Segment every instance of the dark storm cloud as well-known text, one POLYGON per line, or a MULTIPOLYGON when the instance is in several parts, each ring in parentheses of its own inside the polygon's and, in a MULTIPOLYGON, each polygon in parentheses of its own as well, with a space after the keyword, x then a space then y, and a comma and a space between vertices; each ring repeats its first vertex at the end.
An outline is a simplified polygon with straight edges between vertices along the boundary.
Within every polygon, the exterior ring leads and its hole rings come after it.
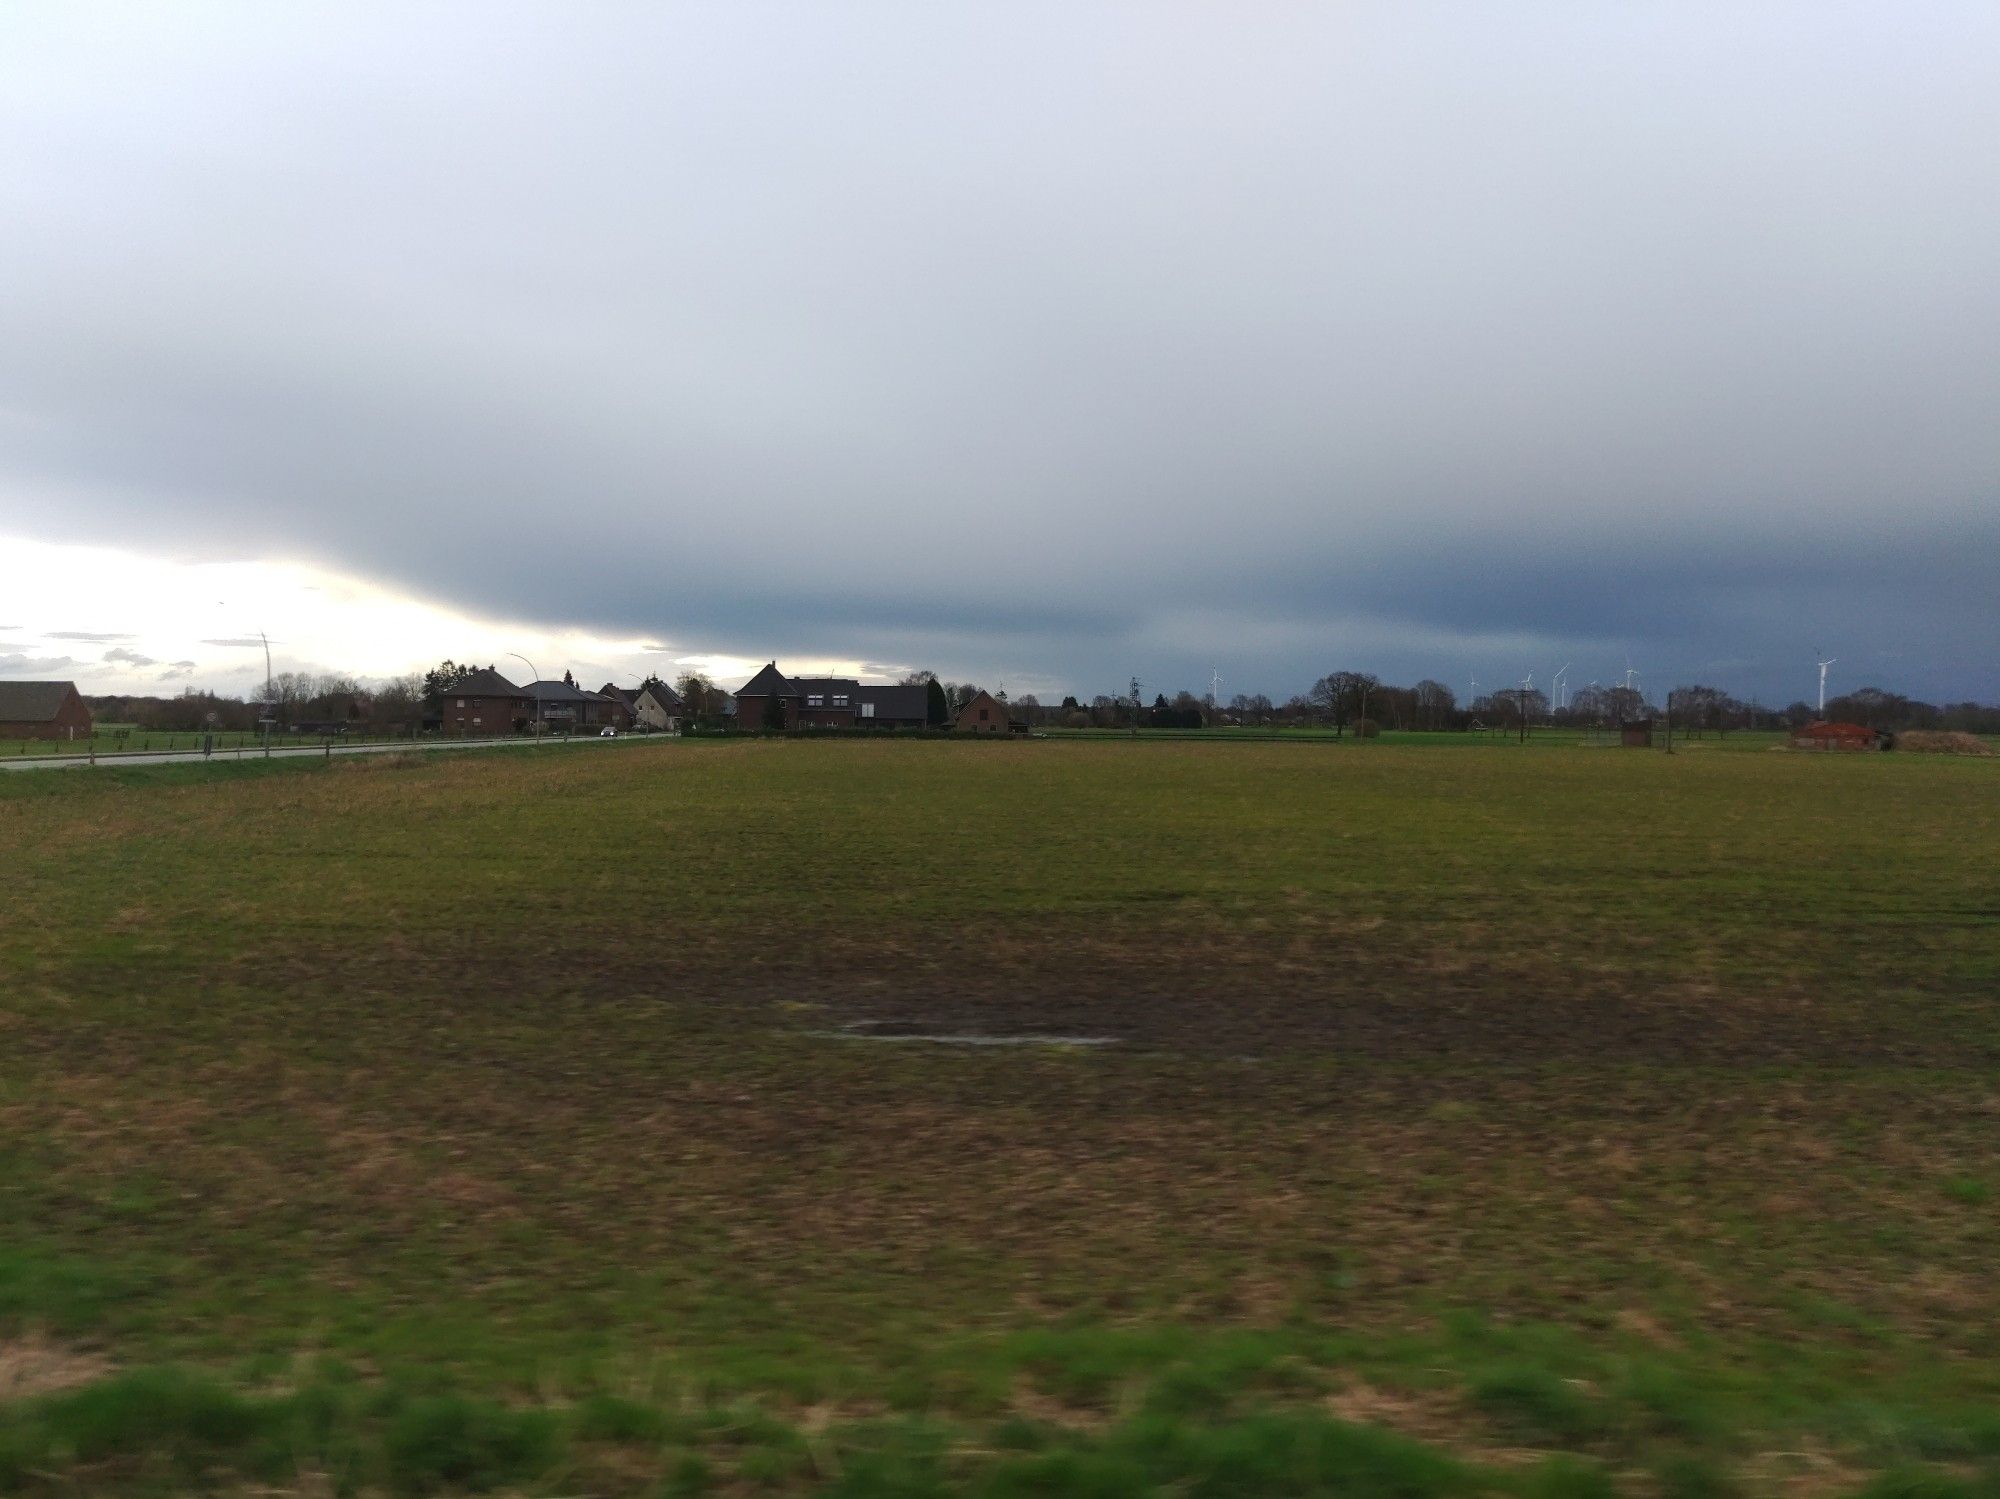
POLYGON ((223 556, 308 555, 481 611, 667 638, 678 652, 848 656, 1092 689, 1148 681, 1287 693, 1334 666, 1497 680, 1574 657, 1725 675, 1737 690, 1791 694, 1815 642, 1916 690, 2000 695, 1994 515, 2000 508, 2000 218, 1989 145, 2000 131, 2000 14, 1987 7, 1705 6, 1045 7, 522 11, 236 8, 99 25, 66 9, 17 20, 1 67, 0 530, 223 556))

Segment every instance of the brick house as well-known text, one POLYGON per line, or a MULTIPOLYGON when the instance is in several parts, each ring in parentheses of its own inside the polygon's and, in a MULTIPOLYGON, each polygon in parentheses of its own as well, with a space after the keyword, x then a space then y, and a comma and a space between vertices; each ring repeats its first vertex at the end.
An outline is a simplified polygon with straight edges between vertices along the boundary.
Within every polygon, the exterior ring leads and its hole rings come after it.
POLYGON ((982 689, 961 708, 952 725, 954 731, 978 734, 1004 734, 1009 732, 1010 722, 1007 706, 982 689))
POLYGON ((91 735, 94 717, 71 681, 0 681, 0 739, 72 739, 91 735))
POLYGON ((516 686, 491 668, 474 671, 439 697, 439 726, 444 733, 475 736, 514 733, 526 727, 532 715, 533 695, 516 686))
POLYGON ((739 729, 756 730, 766 727, 771 703, 776 703, 785 728, 923 728, 928 722, 929 702, 927 685, 864 684, 853 678, 787 678, 772 661, 735 693, 734 723, 739 729))
POLYGON ((544 725, 559 730, 588 730, 594 732, 606 727, 622 730, 630 727, 633 720, 632 708, 622 699, 580 689, 570 680, 533 682, 521 690, 528 699, 528 710, 531 718, 538 712, 544 725))

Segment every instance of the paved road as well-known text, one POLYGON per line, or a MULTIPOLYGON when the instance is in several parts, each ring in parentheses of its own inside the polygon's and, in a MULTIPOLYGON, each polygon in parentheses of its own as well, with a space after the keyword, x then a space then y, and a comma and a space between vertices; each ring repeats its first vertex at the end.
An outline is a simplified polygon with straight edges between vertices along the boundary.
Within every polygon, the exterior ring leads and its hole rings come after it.
MULTIPOLYGON (((382 743, 332 744, 332 755, 343 755, 531 745, 594 744, 613 742, 594 737, 530 739, 516 737, 475 740, 433 740, 382 743)), ((264 749, 252 748, 218 750, 209 757, 197 751, 98 753, 94 763, 98 766, 158 765, 162 764, 247 762, 267 758, 264 749)), ((0 758, 0 768, 11 771, 92 767, 88 754, 74 753, 57 756, 0 758)), ((268 758, 326 757, 326 746, 275 747, 268 752, 268 758)))

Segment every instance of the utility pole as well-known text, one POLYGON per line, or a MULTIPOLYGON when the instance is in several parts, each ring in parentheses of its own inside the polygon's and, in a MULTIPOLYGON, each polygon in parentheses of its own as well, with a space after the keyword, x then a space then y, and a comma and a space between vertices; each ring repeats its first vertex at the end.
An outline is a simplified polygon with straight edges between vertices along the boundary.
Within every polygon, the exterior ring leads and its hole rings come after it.
POLYGON ((1130 681, 1130 689, 1132 700, 1132 718, 1130 728, 1131 737, 1136 740, 1138 732, 1141 703, 1141 681, 1135 674, 1130 681))

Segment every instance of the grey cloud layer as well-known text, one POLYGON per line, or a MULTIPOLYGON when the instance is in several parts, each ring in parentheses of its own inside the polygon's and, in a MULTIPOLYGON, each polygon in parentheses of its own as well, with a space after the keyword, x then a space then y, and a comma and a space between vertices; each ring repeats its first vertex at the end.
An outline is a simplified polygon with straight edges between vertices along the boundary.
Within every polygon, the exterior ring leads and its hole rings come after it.
POLYGON ((668 636, 681 651, 831 653, 1108 688, 1128 676, 1285 692, 1342 663, 1404 675, 1525 671, 1549 655, 1643 656, 1666 672, 1733 663, 1739 688, 1778 694, 1816 640, 1921 691, 1996 695, 2000 524, 2000 223, 1989 146, 2000 134, 2000 20, 1990 8, 1673 5, 1605 10, 1327 7, 1323 13, 1076 7, 520 11, 228 12, 95 34, 50 15, 0 60, 0 130, 27 146, 1 163, 0 522, 17 531, 229 554, 306 553, 481 609, 668 636))

